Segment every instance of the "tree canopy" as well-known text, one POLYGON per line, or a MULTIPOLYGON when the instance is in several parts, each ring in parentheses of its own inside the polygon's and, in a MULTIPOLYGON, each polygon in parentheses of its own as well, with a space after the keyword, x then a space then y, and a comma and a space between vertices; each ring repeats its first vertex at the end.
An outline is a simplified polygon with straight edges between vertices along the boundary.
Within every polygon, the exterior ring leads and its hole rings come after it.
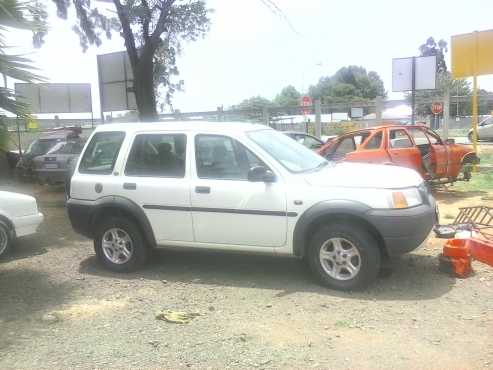
POLYGON ((357 100, 369 100, 374 99, 378 96, 386 97, 386 93, 383 82, 379 75, 373 71, 368 72, 365 68, 358 66, 348 66, 340 69, 332 76, 321 77, 316 85, 310 86, 309 91, 310 96, 314 99, 321 99, 324 103, 339 102, 345 102, 357 100))
POLYGON ((275 97, 274 102, 275 105, 280 107, 299 106, 300 102, 301 95, 299 91, 292 85, 288 85, 282 89, 280 93, 275 97))
POLYGON ((249 110, 258 110, 260 111, 265 108, 269 108, 273 106, 273 102, 268 99, 261 96, 255 96, 244 100, 238 104, 231 107, 232 109, 249 110))
POLYGON ((98 6, 90 0, 53 0, 57 7, 58 16, 66 19, 72 3, 77 16, 77 23, 72 27, 79 37, 82 49, 86 50, 91 45, 100 46, 105 38, 111 38, 114 31, 118 32, 124 41, 134 76, 134 89, 140 120, 155 120, 157 116, 156 106, 157 102, 156 96, 158 92, 163 92, 164 102, 170 103, 173 93, 182 87, 184 81, 174 81, 179 74, 177 63, 177 55, 181 52, 184 41, 194 41, 203 36, 208 32, 210 25, 209 15, 211 10, 206 7, 205 1, 201 0, 112 0, 116 13, 108 12, 98 6))

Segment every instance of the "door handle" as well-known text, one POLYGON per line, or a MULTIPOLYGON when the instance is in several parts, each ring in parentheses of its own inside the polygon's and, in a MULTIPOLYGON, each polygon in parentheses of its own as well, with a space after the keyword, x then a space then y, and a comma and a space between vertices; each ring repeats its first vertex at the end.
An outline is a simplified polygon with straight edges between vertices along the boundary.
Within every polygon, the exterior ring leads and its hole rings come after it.
POLYGON ((136 183, 124 183, 123 186, 124 189, 127 190, 136 190, 137 186, 136 183))
POLYGON ((198 186, 195 188, 195 192, 197 193, 204 194, 209 194, 211 190, 212 189, 208 186, 198 186))

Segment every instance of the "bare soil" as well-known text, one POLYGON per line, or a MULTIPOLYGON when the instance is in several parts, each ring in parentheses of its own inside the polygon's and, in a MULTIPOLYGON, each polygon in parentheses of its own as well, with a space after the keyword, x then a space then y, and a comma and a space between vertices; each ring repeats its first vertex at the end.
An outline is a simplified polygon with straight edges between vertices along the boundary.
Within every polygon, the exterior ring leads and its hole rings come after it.
MULTIPOLYGON (((143 270, 130 274, 118 274, 105 271, 96 261, 91 242, 75 234, 70 227, 63 205, 63 195, 58 189, 11 185, 16 190, 36 194, 47 219, 37 236, 20 240, 10 256, 0 261, 0 369, 44 369, 211 368, 323 368, 346 369, 487 369, 493 367, 493 268, 474 262, 475 275, 463 280, 452 278, 439 272, 437 257, 444 242, 433 238, 422 248, 394 262, 391 274, 382 277, 365 292, 343 293, 326 289, 316 284, 301 261, 258 256, 202 252, 159 251, 143 270), (201 314, 187 324, 175 324, 155 319, 156 313, 167 309, 201 314)), ((454 216, 459 206, 484 204, 493 205, 491 194, 449 191, 437 191, 443 222, 454 216)))

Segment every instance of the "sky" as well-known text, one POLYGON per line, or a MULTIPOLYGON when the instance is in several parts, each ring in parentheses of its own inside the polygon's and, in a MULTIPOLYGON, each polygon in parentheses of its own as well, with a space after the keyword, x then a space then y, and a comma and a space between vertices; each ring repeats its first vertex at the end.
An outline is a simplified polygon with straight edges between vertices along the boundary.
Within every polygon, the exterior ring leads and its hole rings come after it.
MULTIPOLYGON (((392 0, 275 0, 293 26, 272 12, 259 0, 208 0, 207 5, 215 11, 211 14, 211 30, 203 39, 184 44, 184 50, 178 61, 180 76, 185 82, 184 91, 175 95, 173 107, 183 112, 213 110, 220 106, 228 107, 246 98, 259 95, 272 99, 284 87, 291 84, 303 93, 322 76, 332 75, 343 66, 358 65, 377 72, 382 78, 390 98, 400 98, 401 94, 391 92, 392 76, 392 58, 406 57, 418 55, 418 48, 429 36, 449 42, 452 35, 493 28, 493 1, 489 0, 392 0)), ((111 40, 105 40, 100 48, 92 47, 84 54, 80 48, 77 35, 71 30, 72 22, 57 19, 54 7, 49 0, 50 30, 41 49, 33 50, 30 35, 25 32, 11 32, 8 37, 9 44, 19 46, 13 50, 27 54, 50 82, 91 83, 95 116, 99 116, 96 55, 123 50, 123 39, 116 33, 111 40)), ((493 91, 493 76, 479 78, 479 86, 493 91)))

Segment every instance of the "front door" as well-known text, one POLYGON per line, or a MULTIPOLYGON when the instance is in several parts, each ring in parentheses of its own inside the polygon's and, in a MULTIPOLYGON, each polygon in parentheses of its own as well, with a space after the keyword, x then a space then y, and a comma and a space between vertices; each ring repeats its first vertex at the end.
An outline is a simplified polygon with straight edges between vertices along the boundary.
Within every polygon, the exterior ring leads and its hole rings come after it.
POLYGON ((392 162, 397 165, 410 168, 422 173, 421 157, 419 149, 414 145, 405 129, 390 129, 389 132, 388 149, 387 149, 392 162))
POLYGON ((247 180, 248 171, 252 167, 265 164, 240 142, 228 136, 199 134, 195 136, 195 159, 191 189, 192 212, 195 240, 202 243, 258 246, 273 247, 283 246, 286 242, 287 224, 287 213, 286 194, 282 180, 278 178, 274 183, 252 182, 247 180))
POLYGON ((433 169, 437 178, 447 177, 448 170, 449 164, 449 155, 447 146, 443 144, 441 138, 431 130, 426 130, 426 134, 431 145, 433 169))
POLYGON ((158 243, 164 243, 172 241, 194 241, 190 203, 190 182, 188 174, 190 171, 187 165, 187 136, 182 133, 164 133, 143 133, 136 135, 129 153, 124 172, 124 181, 120 190, 121 195, 130 199, 142 207, 151 225, 158 243))

